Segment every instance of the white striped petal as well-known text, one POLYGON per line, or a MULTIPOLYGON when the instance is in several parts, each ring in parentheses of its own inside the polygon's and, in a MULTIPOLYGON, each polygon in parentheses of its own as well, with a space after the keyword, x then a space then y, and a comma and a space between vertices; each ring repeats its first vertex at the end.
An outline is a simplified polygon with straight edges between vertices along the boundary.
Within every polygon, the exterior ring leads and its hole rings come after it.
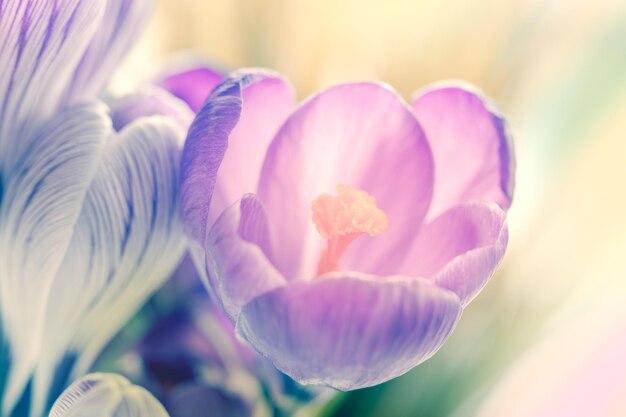
POLYGON ((178 172, 181 140, 184 135, 182 128, 172 120, 161 116, 152 116, 135 121, 107 143, 101 163, 88 192, 70 247, 51 288, 41 354, 34 382, 34 406, 36 411, 42 406, 56 365, 66 355, 74 355, 77 361, 73 375, 85 373, 104 345, 130 316, 136 312, 149 295, 159 287, 175 268, 182 255, 184 246, 178 212, 178 172))
POLYGON ((56 400, 48 417, 167 417, 168 414, 162 405, 145 389, 139 386, 131 384, 126 378, 113 374, 95 374, 88 375, 76 381, 56 400))
POLYGON ((29 140, 34 130, 60 110, 71 104, 95 99, 100 94, 114 70, 132 46, 134 40, 145 25, 152 9, 154 0, 27 0, 0 2, 0 99, 0 165, 11 166, 12 159, 29 147, 29 140))
POLYGON ((134 41, 145 26, 151 14, 155 0, 107 0, 106 9, 100 26, 94 36, 72 79, 67 98, 69 103, 96 98, 104 88, 108 80, 117 66, 134 44, 134 41))
POLYGON ((0 206, 0 308, 5 336, 8 340, 11 360, 3 407, 5 414, 17 400, 37 359, 43 331, 46 305, 50 289, 71 240, 74 226, 79 216, 82 204, 98 163, 105 138, 111 133, 110 121, 106 114, 106 109, 101 103, 76 107, 62 113, 47 124, 34 136, 27 153, 21 158, 14 158, 14 169, 4 173, 0 206))

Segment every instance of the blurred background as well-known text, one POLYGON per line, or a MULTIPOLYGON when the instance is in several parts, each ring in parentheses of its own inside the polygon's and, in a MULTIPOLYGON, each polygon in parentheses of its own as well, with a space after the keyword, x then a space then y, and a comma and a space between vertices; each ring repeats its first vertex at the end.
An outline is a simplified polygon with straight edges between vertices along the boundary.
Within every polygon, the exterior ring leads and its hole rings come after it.
POLYGON ((440 79, 463 79, 475 84, 499 102, 514 134, 517 160, 516 191, 509 217, 510 243, 504 263, 483 293, 468 307, 452 338, 436 356, 403 377, 377 387, 336 396, 314 412, 326 416, 466 417, 539 416, 626 416, 626 159, 626 1, 533 0, 185 0, 158 0, 152 20, 136 49, 115 78, 114 88, 121 92, 139 80, 148 80, 181 60, 202 57, 225 69, 262 65, 277 70, 293 81, 300 99, 325 86, 348 80, 378 79, 389 83, 408 99, 416 89, 440 79))

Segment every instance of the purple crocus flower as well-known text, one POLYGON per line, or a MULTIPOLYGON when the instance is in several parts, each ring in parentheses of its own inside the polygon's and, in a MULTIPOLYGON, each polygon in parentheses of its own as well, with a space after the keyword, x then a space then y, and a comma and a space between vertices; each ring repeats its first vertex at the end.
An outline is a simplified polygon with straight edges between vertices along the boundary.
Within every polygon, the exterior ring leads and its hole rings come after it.
POLYGON ((185 247, 178 212, 178 178, 180 150, 184 133, 192 115, 178 100, 165 93, 140 93, 125 100, 122 107, 116 101, 108 105, 96 100, 117 63, 125 54, 152 7, 151 0, 42 0, 0 1, 0 415, 41 416, 70 378, 86 373, 104 345, 175 268, 185 247), (148 108, 140 104, 148 101, 161 104, 148 108))
POLYGON ((279 75, 265 71, 252 70, 233 73, 215 89, 197 115, 189 131, 182 158, 182 210, 193 253, 204 274, 207 286, 237 328, 237 333, 278 368, 299 382, 322 384, 345 390, 375 385, 401 375, 432 356, 448 338, 465 307, 485 285, 503 257, 508 237, 504 211, 511 204, 514 165, 512 146, 503 120, 490 101, 464 84, 436 85, 417 93, 410 108, 389 86, 373 82, 349 83, 328 88, 295 107, 292 89, 279 75))

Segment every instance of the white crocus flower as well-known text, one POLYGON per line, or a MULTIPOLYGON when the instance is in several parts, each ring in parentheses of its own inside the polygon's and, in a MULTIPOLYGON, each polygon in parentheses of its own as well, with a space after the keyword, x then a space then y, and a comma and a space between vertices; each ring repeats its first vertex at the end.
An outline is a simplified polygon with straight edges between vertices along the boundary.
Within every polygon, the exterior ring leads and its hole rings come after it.
POLYGON ((142 93, 107 107, 96 99, 116 65, 125 54, 152 8, 151 0, 10 0, 0 4, 0 416, 42 416, 69 379, 85 373, 108 340, 175 268, 184 249, 178 217, 178 170, 180 149, 190 111, 175 99, 160 91, 142 93))

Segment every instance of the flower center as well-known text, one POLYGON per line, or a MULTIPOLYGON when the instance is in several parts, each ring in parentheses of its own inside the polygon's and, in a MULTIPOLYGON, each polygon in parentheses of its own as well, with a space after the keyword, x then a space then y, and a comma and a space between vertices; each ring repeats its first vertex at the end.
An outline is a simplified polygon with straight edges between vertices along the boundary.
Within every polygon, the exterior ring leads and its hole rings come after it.
POLYGON ((320 259, 318 267, 318 276, 339 269, 339 260, 351 242, 366 232, 370 236, 380 235, 388 227, 388 220, 386 214, 376 206, 375 198, 366 192, 346 185, 337 185, 338 195, 323 194, 312 201, 312 220, 321 236, 327 239, 327 247, 320 259))

